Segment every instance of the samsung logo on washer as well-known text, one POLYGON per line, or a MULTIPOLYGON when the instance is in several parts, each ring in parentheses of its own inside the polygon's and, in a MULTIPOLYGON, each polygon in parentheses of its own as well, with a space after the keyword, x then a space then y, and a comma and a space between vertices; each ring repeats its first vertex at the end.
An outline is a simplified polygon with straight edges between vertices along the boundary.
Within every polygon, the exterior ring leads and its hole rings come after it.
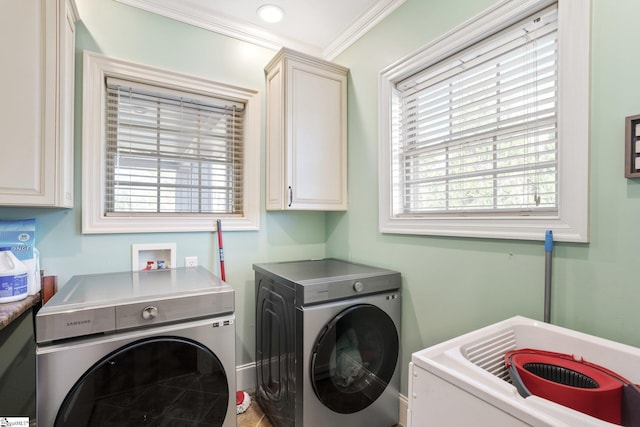
POLYGON ((81 325, 90 324, 92 320, 88 319, 87 320, 83 320, 67 322, 66 326, 77 326, 81 325))

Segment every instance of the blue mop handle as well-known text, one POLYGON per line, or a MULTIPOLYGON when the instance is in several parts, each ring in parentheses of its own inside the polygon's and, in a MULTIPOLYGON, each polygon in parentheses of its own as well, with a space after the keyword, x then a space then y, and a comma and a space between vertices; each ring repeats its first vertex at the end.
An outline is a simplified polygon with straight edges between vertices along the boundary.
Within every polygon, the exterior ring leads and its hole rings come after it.
POLYGON ((547 230, 545 234, 545 284, 544 307, 544 322, 549 323, 550 321, 551 291, 551 265, 553 245, 553 235, 551 230, 547 230))
POLYGON ((545 234, 545 251, 548 252, 552 252, 553 248, 553 235, 552 230, 547 230, 545 234))

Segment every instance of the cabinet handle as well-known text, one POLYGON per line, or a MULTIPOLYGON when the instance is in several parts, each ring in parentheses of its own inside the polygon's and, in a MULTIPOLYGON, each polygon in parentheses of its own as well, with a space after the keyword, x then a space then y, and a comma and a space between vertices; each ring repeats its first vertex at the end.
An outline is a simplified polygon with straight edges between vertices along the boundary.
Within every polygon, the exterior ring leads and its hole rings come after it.
POLYGON ((292 187, 290 186, 288 187, 289 195, 289 200, 288 207, 291 207, 292 203, 292 187))

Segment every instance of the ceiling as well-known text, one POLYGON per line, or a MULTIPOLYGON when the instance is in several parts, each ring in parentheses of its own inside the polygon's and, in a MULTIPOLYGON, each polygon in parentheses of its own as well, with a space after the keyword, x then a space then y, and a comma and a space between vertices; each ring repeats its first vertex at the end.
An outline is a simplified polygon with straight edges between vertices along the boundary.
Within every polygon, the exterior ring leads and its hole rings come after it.
POLYGON ((283 46, 331 60, 401 5, 406 0, 116 0, 116 1, 248 42, 276 50, 283 46), (280 7, 286 12, 283 20, 274 24, 263 23, 258 17, 256 11, 263 4, 272 4, 280 7))

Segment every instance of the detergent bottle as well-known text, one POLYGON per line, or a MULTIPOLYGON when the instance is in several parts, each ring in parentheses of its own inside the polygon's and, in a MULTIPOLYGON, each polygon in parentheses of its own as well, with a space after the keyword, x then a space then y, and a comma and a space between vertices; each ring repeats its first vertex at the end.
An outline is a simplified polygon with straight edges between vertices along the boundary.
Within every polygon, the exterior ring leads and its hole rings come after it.
POLYGON ((0 247, 0 303, 12 302, 26 298, 28 294, 28 271, 26 267, 12 252, 10 247, 0 247))

